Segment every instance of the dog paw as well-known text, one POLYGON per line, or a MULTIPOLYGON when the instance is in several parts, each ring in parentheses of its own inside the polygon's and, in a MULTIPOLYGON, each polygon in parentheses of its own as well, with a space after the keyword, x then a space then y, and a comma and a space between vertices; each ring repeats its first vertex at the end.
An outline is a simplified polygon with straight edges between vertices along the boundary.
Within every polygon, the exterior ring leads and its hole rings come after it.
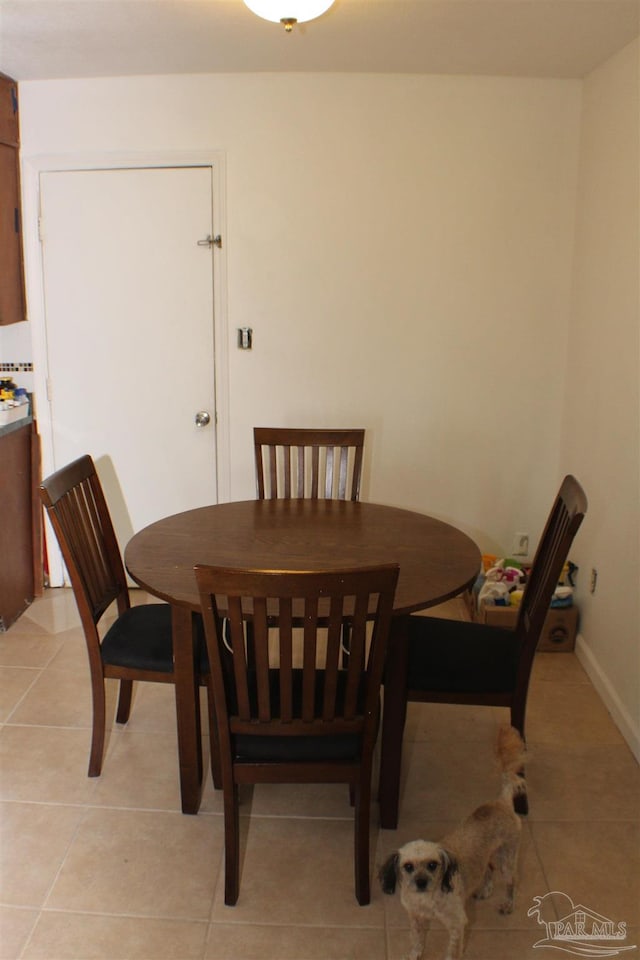
POLYGON ((506 915, 513 913, 514 904, 512 900, 505 900, 499 905, 498 909, 501 914, 506 915))
POLYGON ((474 899, 479 900, 483 900, 487 899, 491 896, 493 889, 492 884, 477 891, 473 894, 474 899))
POLYGON ((473 895, 474 899, 481 900, 488 899, 491 895, 493 891, 493 881, 490 876, 479 889, 475 891, 473 895))

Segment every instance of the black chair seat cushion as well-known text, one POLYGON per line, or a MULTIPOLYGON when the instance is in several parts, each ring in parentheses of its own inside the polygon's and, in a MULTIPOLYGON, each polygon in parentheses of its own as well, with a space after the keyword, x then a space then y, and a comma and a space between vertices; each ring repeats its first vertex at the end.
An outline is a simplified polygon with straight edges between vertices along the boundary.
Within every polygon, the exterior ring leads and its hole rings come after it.
POLYGON ((278 763, 283 762, 354 762, 360 757, 361 737, 356 735, 292 737, 251 736, 237 735, 234 739, 234 759, 240 762, 278 763))
MULTIPOLYGON (((131 607, 114 622, 105 635, 101 645, 103 663, 138 670, 144 670, 171 674, 173 670, 171 608, 169 604, 159 603, 131 607)), ((197 644, 196 669, 200 674, 208 674, 209 667, 203 626, 201 616, 195 616, 197 644)))
POLYGON ((413 690, 468 693, 481 692, 508 692, 513 690, 520 652, 520 644, 514 631, 485 624, 421 616, 409 616, 408 620, 409 644, 408 689, 413 690))
MULTIPOLYGON (((304 736, 274 736, 237 734, 234 738, 234 755, 237 760, 248 762, 320 762, 325 761, 352 762, 359 759, 362 739, 359 734, 322 735, 304 736)), ((302 672, 294 669, 293 686, 293 707, 294 715, 299 716, 301 711, 302 672)), ((272 707, 272 714, 277 716, 279 708, 279 673, 274 669, 270 674, 270 691, 272 707)), ((323 678, 322 671, 318 671, 316 678, 316 710, 322 702, 323 678)), ((346 673, 340 672, 338 676, 338 688, 337 698, 340 703, 344 697, 346 682, 346 673)), ((361 713, 364 705, 359 702, 358 709, 361 713)), ((364 683, 360 691, 364 693, 364 683)))

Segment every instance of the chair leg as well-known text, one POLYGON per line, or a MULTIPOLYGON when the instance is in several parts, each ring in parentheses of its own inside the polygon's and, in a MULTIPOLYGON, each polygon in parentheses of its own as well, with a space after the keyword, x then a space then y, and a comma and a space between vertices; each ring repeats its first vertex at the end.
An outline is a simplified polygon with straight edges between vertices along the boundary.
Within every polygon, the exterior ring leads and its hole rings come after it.
POLYGON ((210 747, 210 760, 213 785, 216 790, 222 789, 222 776, 220 755, 213 692, 209 686, 207 686, 207 698, 209 725, 210 747))
POLYGON ((370 811, 371 799, 370 772, 368 777, 362 774, 359 782, 355 788, 354 851, 355 885, 356 898, 359 904, 363 906, 370 904, 369 850, 370 836, 370 811))
POLYGON ((225 839, 225 904, 229 906, 235 905, 239 895, 239 867, 240 855, 239 832, 239 811, 238 790, 237 783, 225 786, 224 805, 225 839))
POLYGON ((392 624, 389 653, 386 663, 385 689, 382 726, 379 784, 380 823, 383 829, 397 829, 398 820, 402 746, 407 707, 408 636, 404 617, 392 624))
POLYGON ((194 663, 195 645, 195 617, 188 608, 172 605, 172 626, 174 657, 174 686, 178 743, 182 811, 186 814, 195 815, 199 809, 203 780, 203 764, 201 734, 201 717, 199 691, 199 677, 196 672, 194 663))
MULTIPOLYGON (((526 704, 526 696, 523 700, 519 700, 513 703, 511 709, 511 725, 519 732, 522 739, 526 742, 524 731, 524 723, 526 704)), ((514 809, 517 814, 524 816, 528 815, 529 811, 528 797, 526 792, 514 796, 513 803, 514 809)), ((525 778, 525 767, 518 771, 519 775, 525 778)))
POLYGON ((106 712, 104 678, 100 676, 92 676, 93 728, 88 773, 88 777, 98 777, 101 773, 104 749, 106 712))
POLYGON ((133 681, 125 679, 120 680, 118 706, 116 716, 116 722, 120 724, 125 724, 129 719, 132 697, 133 681))

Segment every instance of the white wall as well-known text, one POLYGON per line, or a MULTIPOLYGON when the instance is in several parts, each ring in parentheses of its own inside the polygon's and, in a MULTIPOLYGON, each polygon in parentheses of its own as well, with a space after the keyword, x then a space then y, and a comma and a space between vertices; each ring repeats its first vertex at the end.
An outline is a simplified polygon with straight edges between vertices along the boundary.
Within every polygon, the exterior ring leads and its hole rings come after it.
POLYGON ((251 427, 261 424, 365 426, 368 430, 365 498, 424 510, 464 527, 485 550, 510 551, 515 529, 537 537, 558 484, 563 394, 569 317, 580 98, 580 82, 410 76, 314 75, 262 75, 258 76, 191 76, 21 83, 20 91, 23 162, 39 155, 221 150, 226 156, 226 319, 230 345, 230 470, 232 499, 254 496, 251 427), (254 327, 254 350, 249 353, 235 349, 236 327, 254 327))
POLYGON ((640 392, 640 227, 639 72, 640 48, 637 40, 590 75, 584 83, 573 302, 567 371, 562 465, 576 471, 589 496, 589 512, 575 549, 575 561, 580 565, 581 657, 631 745, 640 759, 640 392), (587 590, 591 567, 598 570, 597 588, 592 596, 587 590))
MULTIPOLYGON (((534 544, 561 476, 573 471, 586 486, 590 511, 571 554, 580 567, 577 592, 583 618, 579 652, 634 750, 638 743, 639 408, 638 403, 638 46, 636 42, 581 82, 447 77, 332 75, 191 76, 21 83, 22 156, 26 164, 43 155, 69 157, 222 151, 225 157, 223 317, 230 346, 229 402, 231 498, 253 496, 251 430, 254 424, 363 425, 368 431, 364 497, 427 511, 462 526, 486 551, 509 552, 514 530, 529 531, 534 544), (254 327, 254 351, 235 350, 235 329, 247 325, 254 327), (591 566, 599 570, 596 595, 587 590, 591 566)), ((26 224, 31 273, 38 266, 35 221, 26 224)))

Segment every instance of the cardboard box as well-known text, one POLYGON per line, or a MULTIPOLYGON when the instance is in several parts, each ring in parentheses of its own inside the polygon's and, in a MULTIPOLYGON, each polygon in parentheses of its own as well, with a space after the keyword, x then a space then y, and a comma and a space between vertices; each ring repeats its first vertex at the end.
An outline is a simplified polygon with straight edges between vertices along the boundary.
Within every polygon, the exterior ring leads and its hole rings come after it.
MULTIPOLYGON (((578 608, 574 605, 566 608, 550 608, 544 623, 542 632, 536 650, 546 652, 553 651, 566 652, 574 650, 578 623, 578 608)), ((487 624, 505 627, 514 627, 517 619, 517 608, 482 604, 481 608, 477 613, 476 619, 487 624)))

